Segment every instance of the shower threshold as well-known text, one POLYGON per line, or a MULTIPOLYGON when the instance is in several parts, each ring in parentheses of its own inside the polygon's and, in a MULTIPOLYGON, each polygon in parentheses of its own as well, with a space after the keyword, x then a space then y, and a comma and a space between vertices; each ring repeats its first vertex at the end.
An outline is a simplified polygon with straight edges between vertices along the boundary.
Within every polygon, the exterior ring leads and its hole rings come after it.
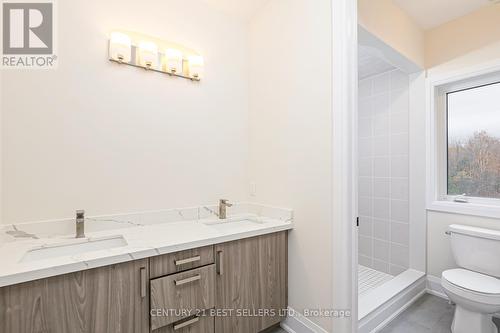
POLYGON ((396 276, 392 276, 381 272, 370 270, 365 270, 364 267, 359 267, 359 277, 366 279, 363 281, 359 280, 358 305, 359 333, 364 333, 375 332, 384 326, 408 306, 425 293, 426 287, 425 273, 413 269, 409 269, 396 276))

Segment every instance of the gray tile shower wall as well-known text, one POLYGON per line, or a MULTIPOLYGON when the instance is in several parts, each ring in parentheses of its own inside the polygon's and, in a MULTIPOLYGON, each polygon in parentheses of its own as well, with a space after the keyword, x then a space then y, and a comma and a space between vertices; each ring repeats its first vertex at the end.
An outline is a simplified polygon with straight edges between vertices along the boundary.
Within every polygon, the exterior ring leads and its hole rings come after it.
POLYGON ((359 141, 359 204, 360 225, 359 234, 359 264, 394 275, 401 273, 409 267, 409 177, 409 126, 408 122, 409 102, 409 76, 398 70, 388 72, 367 78, 359 81, 359 127, 358 131, 359 141))

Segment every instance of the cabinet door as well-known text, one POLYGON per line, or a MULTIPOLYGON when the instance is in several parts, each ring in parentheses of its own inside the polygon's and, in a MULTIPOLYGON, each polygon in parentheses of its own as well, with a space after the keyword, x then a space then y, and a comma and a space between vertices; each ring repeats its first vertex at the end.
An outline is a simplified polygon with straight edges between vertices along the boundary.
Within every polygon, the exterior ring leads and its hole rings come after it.
POLYGON ((149 332, 149 320, 148 259, 78 272, 0 288, 0 332, 33 333, 94 333, 98 332, 115 333, 144 333, 149 332))
POLYGON ((259 332, 280 322, 283 314, 282 309, 286 309, 287 303, 287 232, 282 232, 216 245, 217 268, 216 285, 216 308, 222 310, 228 310, 231 315, 218 316, 215 320, 215 332, 220 333, 254 333, 259 332))

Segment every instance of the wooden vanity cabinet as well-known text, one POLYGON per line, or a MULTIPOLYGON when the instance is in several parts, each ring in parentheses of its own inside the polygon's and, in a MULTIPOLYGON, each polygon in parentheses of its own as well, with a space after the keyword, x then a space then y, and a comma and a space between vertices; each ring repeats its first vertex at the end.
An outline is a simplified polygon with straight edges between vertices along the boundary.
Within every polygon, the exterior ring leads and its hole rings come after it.
POLYGON ((172 310, 181 309, 190 310, 195 309, 204 310, 215 309, 215 317, 189 317, 183 318, 175 315, 170 317, 151 317, 151 328, 153 333, 175 332, 184 333, 258 333, 280 323, 287 307, 287 231, 224 243, 209 247, 169 254, 151 259, 151 276, 158 277, 151 280, 151 310, 156 313, 159 309, 172 310), (175 266, 175 262, 183 264, 175 266))
POLYGON ((0 288, 0 332, 13 333, 219 333, 258 333, 280 322, 287 306, 287 232, 285 231, 155 257, 52 277, 0 288), (155 317, 150 314, 156 309, 174 310, 180 309, 216 310, 200 317, 188 316, 155 317), (222 316, 220 310, 229 310, 234 312, 222 316))
POLYGON ((149 333, 149 278, 148 259, 135 261, 67 274, 6 287, 0 288, 0 332, 23 333, 149 333))
POLYGON ((219 316, 215 318, 215 333, 257 333, 279 323, 283 319, 284 311, 287 306, 287 232, 280 232, 252 238, 243 239, 218 245, 215 246, 216 260, 216 309, 232 309, 236 310, 229 316, 219 316))

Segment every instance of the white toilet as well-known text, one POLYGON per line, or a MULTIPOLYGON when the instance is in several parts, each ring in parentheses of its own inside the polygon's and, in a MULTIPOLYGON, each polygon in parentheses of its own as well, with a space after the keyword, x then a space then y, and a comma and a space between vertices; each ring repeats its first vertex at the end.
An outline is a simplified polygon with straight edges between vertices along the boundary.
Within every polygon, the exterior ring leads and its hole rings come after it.
POLYGON ((457 264, 461 268, 448 270, 443 272, 441 282, 445 292, 456 307, 453 323, 451 328, 453 333, 499 333, 492 319, 492 315, 500 312, 500 231, 457 225, 450 225, 449 230, 453 255, 457 264))

